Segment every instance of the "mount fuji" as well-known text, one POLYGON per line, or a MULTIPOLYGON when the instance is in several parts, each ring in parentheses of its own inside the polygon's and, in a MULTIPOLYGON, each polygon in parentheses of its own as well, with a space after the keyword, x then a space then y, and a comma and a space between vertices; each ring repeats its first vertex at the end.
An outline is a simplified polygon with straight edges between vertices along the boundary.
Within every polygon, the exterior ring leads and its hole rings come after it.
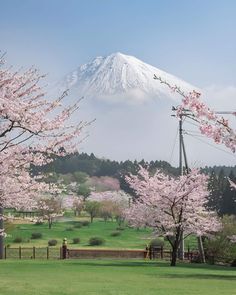
MULTIPOLYGON (((89 133, 89 137, 80 144, 79 150, 88 153, 92 152, 101 157, 118 160, 135 159, 158 160, 164 160, 178 166, 177 136, 178 120, 172 117, 172 106, 176 106, 181 102, 181 98, 176 93, 172 93, 168 87, 153 78, 154 74, 169 82, 170 84, 179 86, 186 94, 190 91, 199 89, 176 77, 155 67, 143 62, 137 58, 120 53, 114 53, 106 57, 97 57, 90 62, 80 66, 65 76, 54 86, 54 90, 60 92, 69 89, 69 94, 65 103, 72 104, 84 95, 84 99, 80 102, 80 111, 75 114, 75 120, 91 121, 96 118, 95 122, 84 131, 89 133)), ((194 135, 199 130, 186 120, 184 124, 185 134, 185 143, 189 164, 201 166, 222 161, 231 163, 231 158, 222 157, 221 151, 212 151, 212 147, 204 144, 187 135, 188 130, 195 128, 194 135), (198 155, 202 155, 200 161, 198 155)))
POLYGON ((118 102, 122 101, 135 103, 149 100, 151 98, 156 98, 171 97, 170 91, 166 85, 164 85, 153 79, 154 74, 169 82, 174 85, 178 85, 183 91, 188 92, 197 88, 184 81, 155 67, 143 62, 135 57, 123 54, 118 52, 105 57, 97 57, 90 62, 82 65, 64 77, 56 87, 62 89, 70 89, 71 93, 85 96, 87 98, 99 98, 107 101, 108 102, 118 102))

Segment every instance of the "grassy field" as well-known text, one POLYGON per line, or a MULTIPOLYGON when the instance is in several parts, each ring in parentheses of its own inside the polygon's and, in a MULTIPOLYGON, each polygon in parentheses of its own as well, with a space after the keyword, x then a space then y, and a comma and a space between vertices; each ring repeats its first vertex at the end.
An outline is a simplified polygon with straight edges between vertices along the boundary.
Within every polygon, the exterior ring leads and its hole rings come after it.
MULTIPOLYGON (((76 218, 72 220, 66 220, 59 222, 60 221, 54 223, 52 229, 48 229, 48 225, 45 223, 41 225, 27 224, 18 224, 9 232, 10 236, 6 237, 5 244, 14 247, 18 247, 20 244, 22 247, 43 246, 47 246, 48 240, 53 239, 58 240, 58 246, 60 246, 64 237, 68 239, 69 246, 72 244, 72 239, 78 237, 80 238, 80 243, 74 246, 83 248, 88 246, 88 240, 92 237, 96 236, 101 237, 105 240, 105 244, 99 247, 102 248, 137 249, 144 249, 146 244, 154 237, 149 229, 138 229, 140 230, 125 227, 125 229, 120 231, 120 235, 115 237, 111 236, 111 232, 117 231, 118 226, 116 222, 107 222, 97 219, 91 224, 88 226, 83 226, 80 228, 75 228, 76 225, 81 219, 76 218), (31 239, 31 234, 35 232, 42 233, 42 239, 31 239), (24 241, 21 243, 14 243, 13 241, 16 237, 21 237, 24 241)), ((196 240, 190 239, 186 244, 187 246, 189 243, 192 248, 196 248, 196 240)))
POLYGON ((24 247, 39 246, 47 246, 48 240, 53 239, 58 240, 58 245, 61 245, 63 238, 67 237, 69 245, 72 243, 72 239, 78 237, 80 238, 80 243, 76 246, 83 247, 88 247, 88 240, 92 237, 96 236, 104 238, 105 244, 99 247, 106 248, 144 248, 146 244, 149 240, 151 235, 150 231, 145 229, 137 230, 130 228, 126 228, 120 231, 120 236, 114 237, 111 236, 111 233, 115 231, 118 226, 116 222, 105 222, 97 219, 91 224, 87 226, 83 226, 80 228, 73 227, 77 224, 76 220, 70 221, 58 222, 54 223, 52 229, 48 229, 48 227, 46 223, 42 225, 26 224, 19 224, 10 232, 10 236, 6 239, 5 243, 9 244, 13 247, 19 245, 19 243, 13 243, 13 240, 17 237, 23 238, 23 241, 20 245, 24 247), (42 239, 31 239, 31 233, 36 232, 42 233, 42 239))
POLYGON ((189 264, 180 264, 176 267, 171 267, 165 262, 125 261, 103 260, 83 260, 51 261, 15 261, 8 260, 0 262, 0 279, 1 277, 0 291, 0 295, 72 295, 76 294, 91 295, 141 295, 145 294, 150 295, 183 295, 188 294, 195 295, 232 295, 236 294, 236 270, 230 268, 215 266, 205 266, 189 264))

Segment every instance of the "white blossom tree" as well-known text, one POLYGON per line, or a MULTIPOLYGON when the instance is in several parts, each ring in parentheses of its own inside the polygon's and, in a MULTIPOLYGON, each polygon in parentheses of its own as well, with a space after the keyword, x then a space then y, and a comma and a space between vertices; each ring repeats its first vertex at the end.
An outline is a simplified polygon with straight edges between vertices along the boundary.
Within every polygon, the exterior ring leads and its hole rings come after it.
POLYGON ((0 60, 0 161, 0 259, 3 258, 3 238, 4 234, 3 221, 4 215, 3 208, 30 208, 36 206, 38 197, 43 193, 48 192, 53 192, 58 189, 43 182, 39 176, 32 177, 30 169, 32 165, 43 165, 52 161, 52 157, 56 155, 64 155, 68 153, 73 152, 77 149, 78 137, 81 133, 82 128, 88 123, 84 122, 73 124, 69 122, 72 115, 78 108, 78 103, 67 107, 62 107, 62 102, 68 92, 63 92, 62 96, 52 101, 45 99, 46 94, 42 85, 42 80, 44 76, 40 75, 39 71, 33 68, 25 71, 14 71, 11 67, 7 67, 2 57, 0 60))
MULTIPOLYGON (((167 81, 162 79, 162 77, 158 77, 154 74, 154 79, 158 80, 168 86, 172 92, 177 93, 182 97, 182 102, 177 108, 177 116, 180 117, 182 113, 186 111, 191 112, 187 115, 200 124, 198 126, 201 133, 207 137, 213 139, 215 143, 224 145, 228 148, 235 154, 236 148, 236 131, 230 126, 229 121, 222 116, 220 116, 206 105, 201 99, 201 93, 194 90, 188 93, 184 93, 177 85, 172 85, 167 81)), ((232 188, 236 188, 236 184, 229 179, 230 184, 232 188)), ((236 116, 236 111, 230 111, 229 113, 236 116)))
POLYGON ((199 236, 206 235, 219 230, 220 225, 215 213, 207 210, 206 206, 208 194, 207 185, 207 176, 199 173, 197 170, 193 170, 188 174, 176 178, 165 175, 158 170, 152 177, 145 168, 140 167, 138 175, 132 175, 125 177, 131 188, 134 189, 138 197, 132 204, 130 208, 126 211, 126 217, 130 224, 136 227, 147 226, 151 227, 158 235, 166 237, 171 246, 172 250, 171 266, 176 266, 177 253, 180 243, 182 231, 185 233, 185 238, 192 234, 199 236))
MULTIPOLYGON (((177 108, 177 116, 181 116, 182 112, 186 110, 190 112, 193 119, 199 123, 199 129, 201 133, 214 140, 215 143, 219 144, 219 143, 223 144, 233 152, 235 153, 236 149, 236 133, 234 129, 229 125, 229 121, 222 116, 219 115, 214 111, 207 106, 201 99, 201 93, 194 90, 188 93, 183 92, 177 85, 172 85, 167 81, 162 79, 162 77, 158 77, 154 74, 154 79, 158 80, 163 83, 169 87, 171 91, 179 94, 182 98, 182 102, 177 108)), ((233 115, 236 115, 236 112, 229 112, 233 115)))
POLYGON ((39 219, 46 220, 47 220, 48 224, 48 228, 51 229, 55 218, 62 215, 63 213, 63 205, 62 198, 58 197, 60 196, 55 196, 51 195, 53 196, 47 196, 40 198, 42 199, 38 201, 37 205, 37 209, 39 213, 39 219))
POLYGON ((125 217, 124 212, 129 206, 130 200, 131 200, 131 196, 121 190, 117 190, 119 191, 112 191, 96 192, 92 192, 88 199, 88 200, 95 201, 100 203, 100 215, 106 220, 114 217, 119 225, 121 225, 124 220, 125 217))

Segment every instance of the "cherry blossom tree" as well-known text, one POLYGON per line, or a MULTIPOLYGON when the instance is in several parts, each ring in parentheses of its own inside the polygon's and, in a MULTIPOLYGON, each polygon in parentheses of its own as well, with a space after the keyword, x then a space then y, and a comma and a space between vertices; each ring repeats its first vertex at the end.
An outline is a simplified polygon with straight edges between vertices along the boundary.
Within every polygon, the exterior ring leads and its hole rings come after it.
POLYGON ((47 220, 48 224, 48 228, 51 229, 55 218, 62 215, 63 211, 62 200, 59 196, 55 196, 51 195, 53 196, 49 196, 41 198, 41 200, 39 200, 37 205, 37 209, 40 215, 39 216, 40 220, 47 220))
POLYGON ((148 226, 152 228, 158 235, 166 237, 171 246, 172 250, 171 266, 176 266, 177 253, 180 243, 182 233, 185 232, 185 238, 192 234, 199 236, 206 235, 219 230, 220 224, 214 212, 207 211, 206 206, 208 194, 207 185, 207 175, 200 174, 198 170, 193 170, 188 174, 176 178, 165 175, 158 170, 153 176, 144 168, 140 167, 138 175, 131 175, 126 177, 126 180, 132 189, 134 189, 138 197, 132 204, 130 208, 126 211, 126 217, 130 224, 136 227, 148 226))
POLYGON ((236 185, 233 181, 228 178, 228 180, 230 184, 231 188, 236 189, 236 185))
MULTIPOLYGON (((206 104, 201 101, 201 93, 194 90, 188 93, 184 93, 177 85, 172 85, 167 81, 162 79, 162 77, 158 77, 154 74, 154 79, 158 80, 163 83, 169 87, 171 91, 179 94, 182 98, 182 103, 177 108, 177 116, 180 118, 183 112, 188 111, 188 116, 190 117, 199 123, 199 129, 201 133, 214 140, 215 143, 220 144, 224 144, 228 148, 235 154, 236 148, 236 133, 234 129, 229 125, 229 121, 222 116, 217 115, 214 111, 209 108, 206 104)), ((232 188, 236 189, 236 184, 232 181, 228 179, 232 188)), ((236 112, 229 112, 233 115, 236 116, 236 112)))
POLYGON ((47 100, 42 82, 44 77, 34 68, 24 71, 15 71, 10 67, 6 67, 4 60, 0 57, 0 162, 0 260, 3 256, 3 237, 4 233, 3 224, 4 215, 3 208, 20 208, 24 207, 29 209, 36 206, 37 200, 43 193, 54 192, 56 188, 43 182, 40 176, 32 177, 31 170, 32 165, 43 165, 50 162, 55 155, 63 155, 76 151, 79 136, 83 127, 89 123, 81 122, 77 124, 72 124, 70 118, 78 110, 78 103, 65 107, 62 106, 62 101, 66 98, 67 92, 64 92, 59 98, 52 100, 47 100))
POLYGON ((118 191, 112 191, 96 192, 92 192, 90 196, 89 195, 89 200, 95 201, 100 203, 100 213, 101 217, 103 217, 105 221, 110 218, 115 218, 118 224, 121 225, 124 220, 124 212, 129 206, 130 201, 132 197, 124 192, 125 191, 120 190, 118 191))
MULTIPOLYGON (((167 81, 164 80, 160 77, 154 75, 154 79, 158 80, 162 83, 166 84, 172 92, 175 92, 182 96, 182 101, 181 105, 177 107, 177 115, 180 116, 186 110, 190 112, 193 119, 199 123, 199 128, 201 133, 214 140, 216 144, 222 143, 233 152, 235 153, 236 149, 236 133, 234 129, 229 125, 229 121, 223 117, 218 115, 205 104, 201 100, 201 93, 194 90, 188 93, 184 93, 177 85, 172 85, 167 81)), ((236 112, 232 112, 233 115, 236 115, 236 112)))

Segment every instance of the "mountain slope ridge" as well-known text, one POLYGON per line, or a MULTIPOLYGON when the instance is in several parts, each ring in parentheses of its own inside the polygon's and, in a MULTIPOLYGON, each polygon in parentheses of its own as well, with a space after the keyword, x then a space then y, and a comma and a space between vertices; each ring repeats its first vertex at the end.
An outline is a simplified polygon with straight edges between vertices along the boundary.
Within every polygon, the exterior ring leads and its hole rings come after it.
POLYGON ((101 97, 113 100, 125 95, 129 96, 133 99, 139 100, 143 97, 151 97, 155 98, 168 97, 174 98, 167 86, 160 83, 153 79, 154 74, 161 77, 171 83, 171 84, 179 86, 183 91, 188 92, 196 88, 188 83, 172 75, 153 66, 143 62, 135 57, 118 52, 105 57, 100 56, 95 58, 90 62, 80 66, 75 70, 66 75, 60 83, 60 87, 64 88, 68 88, 74 91, 79 91, 80 94, 89 97, 101 97))

